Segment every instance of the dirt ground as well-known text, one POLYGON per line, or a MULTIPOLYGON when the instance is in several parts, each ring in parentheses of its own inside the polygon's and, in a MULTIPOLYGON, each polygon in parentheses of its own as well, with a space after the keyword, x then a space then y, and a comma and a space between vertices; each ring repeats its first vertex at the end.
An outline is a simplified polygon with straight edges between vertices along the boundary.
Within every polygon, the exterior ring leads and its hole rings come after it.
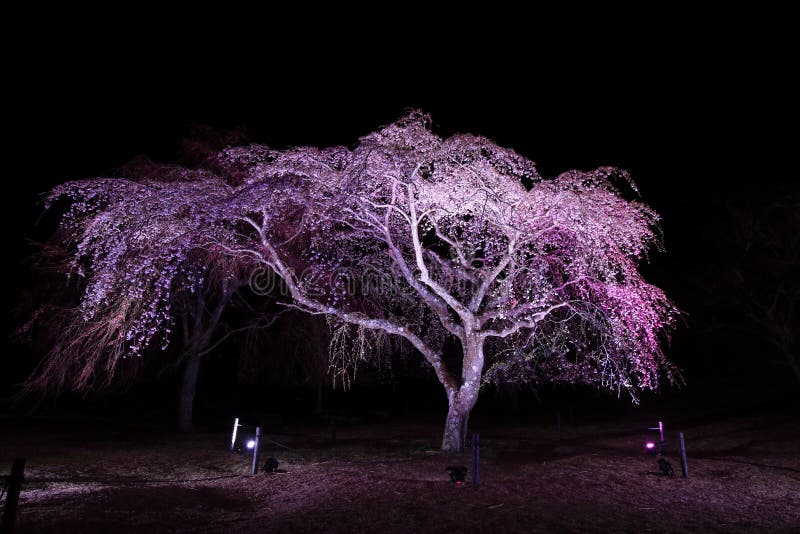
MULTIPOLYGON (((180 436, 154 428, 138 427, 106 432, 65 430, 30 425, 18 430, 5 429, 0 440, 0 473, 6 473, 14 456, 26 456, 27 464, 17 520, 17 532, 464 532, 800 532, 800 422, 786 417, 761 417, 683 427, 689 452, 690 478, 682 478, 675 446, 665 455, 678 473, 673 479, 659 474, 655 457, 643 453, 643 439, 654 434, 628 421, 569 427, 561 440, 554 428, 532 425, 481 425, 481 487, 457 486, 449 482, 444 467, 455 462, 470 466, 469 454, 451 457, 436 451, 440 428, 435 424, 392 422, 361 426, 339 426, 334 441, 330 428, 297 426, 268 429, 261 458, 274 457, 280 461, 279 473, 249 476, 250 457, 227 452, 228 435, 221 433, 180 436)), ((676 434, 668 432, 667 443, 677 444, 676 434)))

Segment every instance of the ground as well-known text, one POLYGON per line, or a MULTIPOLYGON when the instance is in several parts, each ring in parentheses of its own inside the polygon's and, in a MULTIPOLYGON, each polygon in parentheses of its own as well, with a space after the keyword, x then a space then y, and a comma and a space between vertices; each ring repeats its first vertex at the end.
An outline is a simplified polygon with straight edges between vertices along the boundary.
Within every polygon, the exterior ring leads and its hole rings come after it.
POLYGON ((579 425, 566 423, 561 437, 553 424, 481 422, 480 488, 450 484, 444 467, 452 463, 470 464, 469 454, 451 457, 435 450, 441 427, 435 422, 392 421, 367 425, 339 425, 334 433, 325 426, 285 426, 268 428, 262 456, 280 460, 279 473, 249 476, 250 457, 227 452, 228 436, 223 431, 182 436, 154 427, 135 425, 116 429, 73 423, 56 427, 41 424, 7 425, 0 446, 0 466, 9 466, 12 456, 26 456, 27 465, 17 521, 17 532, 588 532, 596 531, 655 532, 787 532, 800 530, 800 422, 790 416, 760 416, 667 427, 667 456, 677 472, 673 479, 659 474, 655 457, 643 453, 644 439, 656 436, 643 421, 621 420, 579 425), (682 479, 676 449, 676 431, 683 430, 689 452, 689 479, 682 479))

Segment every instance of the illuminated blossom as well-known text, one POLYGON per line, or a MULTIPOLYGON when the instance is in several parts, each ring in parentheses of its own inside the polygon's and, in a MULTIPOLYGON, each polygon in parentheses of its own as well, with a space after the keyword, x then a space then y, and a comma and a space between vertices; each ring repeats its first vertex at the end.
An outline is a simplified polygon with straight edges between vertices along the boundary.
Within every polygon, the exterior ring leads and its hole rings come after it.
POLYGON ((387 334, 406 341, 421 354, 445 389, 449 407, 442 447, 449 451, 461 449, 468 419, 482 384, 548 380, 594 384, 620 392, 657 388, 661 375, 672 379, 672 369, 659 347, 676 311, 659 288, 645 282, 636 268, 652 246, 658 246, 658 215, 643 203, 626 199, 622 192, 635 193, 635 187, 626 172, 606 167, 589 172, 570 171, 554 178, 542 178, 529 160, 482 137, 459 135, 444 139, 430 132, 428 116, 416 111, 363 138, 353 149, 304 147, 278 151, 255 145, 225 149, 207 162, 210 171, 170 168, 169 181, 102 179, 67 183, 52 192, 50 199, 68 198, 72 202, 63 223, 74 238, 74 269, 87 280, 80 311, 89 323, 113 303, 127 351, 136 353, 171 328, 173 293, 187 290, 224 256, 228 269, 259 266, 280 278, 289 292, 286 305, 327 317, 333 329, 332 363, 369 360, 380 336, 387 334), (461 345, 461 364, 456 368, 445 361, 446 346, 461 345))

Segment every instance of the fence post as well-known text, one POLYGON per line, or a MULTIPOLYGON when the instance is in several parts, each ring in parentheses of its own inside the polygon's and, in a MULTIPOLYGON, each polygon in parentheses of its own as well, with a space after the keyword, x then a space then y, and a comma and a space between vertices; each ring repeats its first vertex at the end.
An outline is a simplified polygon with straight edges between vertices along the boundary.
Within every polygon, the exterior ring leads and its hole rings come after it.
POLYGON ((256 433, 255 440, 253 451, 253 457, 252 464, 251 475, 256 475, 258 472, 259 464, 258 466, 259 456, 260 443, 261 431, 261 427, 256 427, 256 433))
POLYGON ((688 466, 686 452, 684 436, 682 432, 678 432, 680 456, 683 476, 683 477, 688 479, 688 466))
POLYGON ((475 433, 472 439, 472 485, 475 490, 480 485, 479 468, 480 445, 479 442, 479 434, 475 433))
POLYGON ((24 474, 25 458, 16 458, 13 462, 10 476, 8 478, 5 503, 2 518, 0 521, 0 534, 9 534, 13 531, 16 515, 21 485, 24 474))

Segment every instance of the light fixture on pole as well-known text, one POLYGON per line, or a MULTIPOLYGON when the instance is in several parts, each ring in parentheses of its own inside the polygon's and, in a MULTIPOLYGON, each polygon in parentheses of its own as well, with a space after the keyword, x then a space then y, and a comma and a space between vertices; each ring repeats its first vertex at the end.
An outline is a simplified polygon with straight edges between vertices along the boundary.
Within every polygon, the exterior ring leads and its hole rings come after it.
POLYGON ((235 450, 235 446, 238 428, 238 427, 243 426, 239 424, 239 417, 235 418, 232 432, 230 450, 233 451, 235 450))
POLYGON ((666 443, 664 437, 664 426, 662 421, 659 421, 657 427, 651 427, 647 430, 659 430, 659 441, 647 440, 644 445, 646 452, 656 455, 657 454, 663 454, 665 450, 666 443))

